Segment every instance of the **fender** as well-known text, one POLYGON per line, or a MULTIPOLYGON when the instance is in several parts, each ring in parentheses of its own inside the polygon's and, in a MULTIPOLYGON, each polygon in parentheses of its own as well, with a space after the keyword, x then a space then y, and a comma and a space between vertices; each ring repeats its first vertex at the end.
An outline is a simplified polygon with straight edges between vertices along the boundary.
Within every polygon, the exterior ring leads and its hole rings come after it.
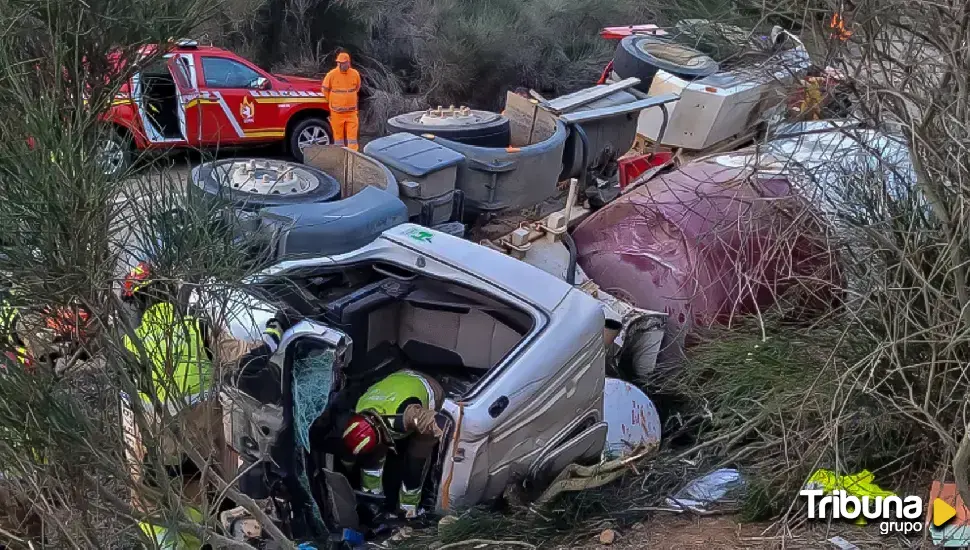
POLYGON ((288 128, 293 120, 298 117, 303 118, 303 116, 312 112, 324 119, 329 121, 330 117, 329 105, 325 102, 303 103, 296 102, 289 104, 280 104, 290 106, 288 108, 280 109, 279 115, 283 126, 288 128))
POLYGON ((100 121, 122 128, 128 132, 132 139, 135 147, 140 150, 149 148, 151 144, 148 140, 140 121, 136 106, 130 99, 117 99, 112 105, 110 109, 99 117, 100 121))

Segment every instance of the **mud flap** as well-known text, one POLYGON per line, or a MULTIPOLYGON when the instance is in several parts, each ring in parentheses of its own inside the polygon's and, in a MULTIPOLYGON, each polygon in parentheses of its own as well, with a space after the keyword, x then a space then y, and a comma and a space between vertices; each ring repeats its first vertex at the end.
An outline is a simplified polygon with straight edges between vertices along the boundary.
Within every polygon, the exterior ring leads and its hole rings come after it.
POLYGON ((334 525, 342 529, 360 530, 359 519, 357 512, 357 504, 354 491, 349 481, 344 475, 324 468, 322 471, 327 487, 328 509, 327 511, 334 525))
POLYGON ((615 378, 606 378, 604 390, 604 419, 608 425, 606 443, 603 452, 606 461, 622 458, 645 447, 658 445, 661 438, 661 423, 655 406, 645 393, 630 383, 615 378))

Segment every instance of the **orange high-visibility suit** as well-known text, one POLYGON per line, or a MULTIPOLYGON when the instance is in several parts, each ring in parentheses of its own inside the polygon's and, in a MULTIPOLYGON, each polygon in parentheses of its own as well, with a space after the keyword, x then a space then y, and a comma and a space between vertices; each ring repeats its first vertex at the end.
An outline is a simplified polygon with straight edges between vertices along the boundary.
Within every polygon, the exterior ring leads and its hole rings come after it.
POLYGON ((361 84, 361 78, 358 71, 350 67, 350 56, 346 53, 340 53, 337 57, 338 66, 327 73, 322 83, 322 92, 329 105, 330 113, 330 121, 333 131, 336 146, 345 146, 355 151, 359 150, 358 141, 358 94, 361 84))

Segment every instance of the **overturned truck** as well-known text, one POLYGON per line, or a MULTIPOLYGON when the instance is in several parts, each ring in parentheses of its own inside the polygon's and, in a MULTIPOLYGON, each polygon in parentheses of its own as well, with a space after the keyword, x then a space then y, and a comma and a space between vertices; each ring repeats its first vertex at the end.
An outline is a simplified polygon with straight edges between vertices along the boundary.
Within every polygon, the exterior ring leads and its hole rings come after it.
MULTIPOLYGON (((319 539, 346 530, 366 530, 381 519, 379 511, 394 508, 395 490, 378 500, 355 487, 356 473, 340 461, 340 432, 362 392, 376 380, 403 367, 426 372, 443 381, 447 398, 436 419, 444 433, 422 494, 425 508, 447 512, 486 501, 516 484, 538 494, 572 464, 587 464, 657 443, 660 429, 656 410, 643 393, 606 373, 638 374, 652 370, 664 335, 667 314, 638 308, 605 292, 583 272, 568 227, 618 196, 618 159, 632 146, 645 109, 656 108, 660 143, 668 121, 667 105, 681 98, 676 94, 645 95, 632 89, 641 79, 628 77, 552 100, 508 94, 504 115, 497 119, 466 110, 436 110, 404 118, 398 132, 370 143, 362 154, 344 149, 312 146, 304 150, 305 166, 261 160, 210 163, 194 171, 190 195, 227 206, 232 226, 270 267, 237 287, 225 326, 237 339, 256 340, 263 325, 281 304, 304 320, 287 332, 267 371, 250 384, 245 377, 223 388, 227 438, 241 461, 228 469, 241 473, 238 484, 294 539, 319 539), (564 211, 514 221, 514 215, 560 193, 562 181, 571 181, 564 211), (477 244, 461 239, 472 221, 507 228, 477 244)), ((248 516, 237 513, 225 516, 227 532, 248 516)), ((199 290, 197 302, 224 304, 226 296, 207 297, 199 290)), ((239 536, 259 539, 258 529, 239 536)), ((385 484, 396 482, 390 471, 385 484)))
MULTIPOLYGON (((442 383, 446 397, 436 419, 444 432, 422 494, 426 510, 452 511, 500 496, 509 485, 520 484, 532 491, 542 491, 569 463, 588 464, 659 442, 659 418, 648 398, 631 386, 624 392, 609 392, 606 375, 608 342, 616 335, 606 324, 603 304, 577 288, 533 266, 459 238, 413 224, 402 224, 387 230, 366 246, 318 257, 284 261, 249 280, 226 317, 230 330, 241 338, 256 332, 282 302, 305 319, 288 331, 272 359, 270 372, 242 376, 222 390, 230 444, 240 457, 241 489, 260 503, 296 539, 317 539, 345 529, 364 530, 379 517, 374 514, 395 506, 393 489, 377 500, 354 487, 357 473, 342 463, 341 433, 358 398, 372 383, 404 367, 427 373, 442 383), (626 419, 607 423, 607 416, 626 419)), ((390 488, 396 479, 393 471, 384 478, 390 488)))

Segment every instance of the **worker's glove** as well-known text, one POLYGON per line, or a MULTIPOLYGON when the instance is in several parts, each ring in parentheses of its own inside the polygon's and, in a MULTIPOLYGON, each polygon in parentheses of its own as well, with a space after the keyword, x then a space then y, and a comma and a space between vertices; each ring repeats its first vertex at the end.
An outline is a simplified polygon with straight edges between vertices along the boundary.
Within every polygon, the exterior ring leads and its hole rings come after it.
POLYGON ((281 312, 277 312, 273 319, 268 320, 262 334, 262 339, 269 348, 271 352, 275 352, 281 342, 283 333, 291 327, 285 315, 281 312))
POLYGON ((426 408, 416 404, 412 404, 405 409, 403 416, 403 420, 406 430, 415 432, 422 435, 432 435, 436 438, 441 439, 443 432, 436 422, 436 413, 432 410, 426 408))

